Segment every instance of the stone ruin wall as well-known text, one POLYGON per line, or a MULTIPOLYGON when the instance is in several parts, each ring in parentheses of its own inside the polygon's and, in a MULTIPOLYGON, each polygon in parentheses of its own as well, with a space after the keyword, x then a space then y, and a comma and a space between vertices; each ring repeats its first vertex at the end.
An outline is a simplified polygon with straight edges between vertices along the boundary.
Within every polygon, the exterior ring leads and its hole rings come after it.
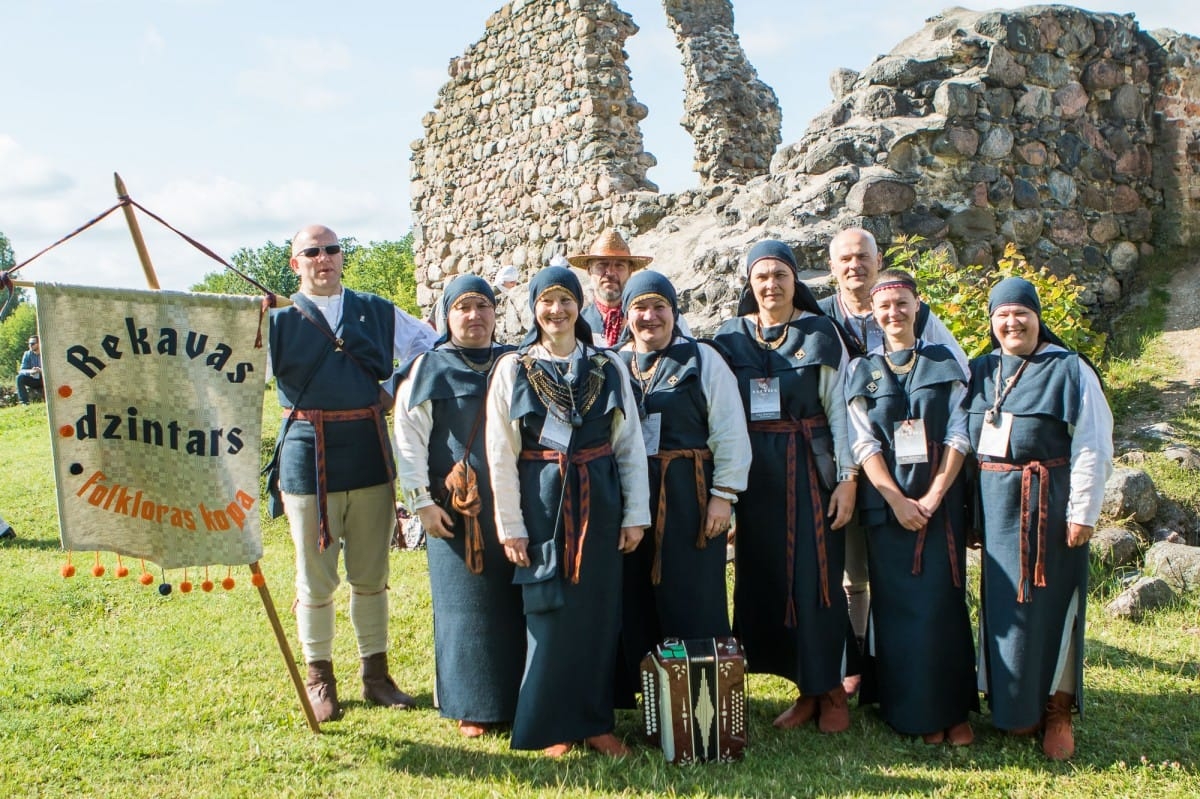
MULTIPOLYGON (((451 77, 414 148, 413 197, 420 302, 429 304, 449 277, 467 270, 489 276, 499 263, 516 263, 526 278, 556 252, 581 251, 601 228, 614 224, 675 281, 693 329, 705 333, 733 312, 745 250, 756 239, 775 236, 792 244, 802 264, 816 275, 826 271, 826 245, 836 230, 854 224, 869 228, 884 246, 900 235, 920 235, 961 263, 990 265, 1012 241, 1033 264, 1080 277, 1090 305, 1114 304, 1126 289, 1140 259, 1158 246, 1187 243, 1200 232, 1200 40, 1170 31, 1142 32, 1131 15, 1096 14, 1065 6, 1034 6, 1012 11, 947 10, 860 73, 840 68, 830 77, 834 101, 814 119, 801 140, 779 147, 779 112, 774 93, 758 80, 737 42, 729 0, 663 1, 680 49, 685 77, 685 126, 696 138, 697 189, 662 195, 644 177, 654 158, 643 152, 638 122, 647 112, 634 98, 621 44, 638 29, 612 2, 597 0, 526 3, 516 0, 492 16, 484 39, 450 64, 451 77)), ((523 321, 508 313, 500 334, 515 334, 523 321)))

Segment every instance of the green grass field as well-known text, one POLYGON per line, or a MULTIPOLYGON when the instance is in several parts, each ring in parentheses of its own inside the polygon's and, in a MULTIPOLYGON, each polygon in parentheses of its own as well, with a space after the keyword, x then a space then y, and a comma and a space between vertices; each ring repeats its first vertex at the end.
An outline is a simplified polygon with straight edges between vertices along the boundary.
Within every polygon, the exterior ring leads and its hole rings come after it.
MULTIPOLYGON (((131 576, 116 579, 113 556, 105 555, 106 576, 93 578, 91 553, 75 554, 78 576, 64 580, 44 406, 0 409, 0 444, 6 476, 0 488, 0 511, 18 530, 18 540, 0 543, 0 797, 144 796, 149 797, 353 797, 695 796, 699 797, 920 796, 1191 797, 1200 795, 1200 606, 1194 598, 1137 625, 1107 619, 1097 598, 1089 606, 1085 688, 1086 718, 1077 725, 1078 755, 1066 764, 1045 761, 1035 740, 1009 738, 991 729, 986 713, 975 719, 977 742, 969 748, 931 747, 891 732, 870 708, 853 708, 851 731, 831 738, 809 728, 780 733, 769 722, 794 699, 789 685, 775 678, 750 677, 750 743, 744 763, 680 768, 665 763, 660 753, 639 744, 633 757, 617 762, 577 750, 559 762, 509 750, 503 733, 467 742, 430 706, 433 675, 431 610, 423 551, 391 554, 391 672, 422 704, 413 713, 366 707, 358 698, 357 660, 342 587, 335 654, 347 715, 317 735, 310 733, 247 568, 235 569, 236 588, 227 592, 218 587, 225 570, 214 571, 215 592, 162 595, 131 576)), ((265 524, 263 569, 289 639, 294 640, 291 544, 281 520, 265 524)), ((632 712, 620 712, 617 731, 632 743, 638 740, 639 718, 632 712)), ((267 394, 266 429, 273 435, 276 410, 267 394)))

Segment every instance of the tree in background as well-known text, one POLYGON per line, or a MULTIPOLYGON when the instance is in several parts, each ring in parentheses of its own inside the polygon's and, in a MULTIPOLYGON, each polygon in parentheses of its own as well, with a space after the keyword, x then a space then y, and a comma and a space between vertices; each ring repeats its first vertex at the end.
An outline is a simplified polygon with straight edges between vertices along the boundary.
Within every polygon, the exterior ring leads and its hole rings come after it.
MULTIPOLYGON (((420 310, 416 302, 415 265, 412 248, 412 233, 397 241, 382 241, 360 246, 353 238, 341 239, 344 255, 344 284, 351 289, 371 292, 388 299, 411 314, 419 316, 420 310)), ((299 280, 290 267, 291 241, 287 240, 279 246, 269 241, 258 249, 241 248, 230 259, 234 266, 279 296, 290 296, 298 290, 299 280)), ((191 290, 197 292, 256 295, 261 292, 229 269, 206 274, 191 290)))
POLYGON ((419 318, 420 309, 416 301, 415 262, 412 247, 412 232, 397 241, 372 242, 347 253, 343 280, 345 285, 353 290, 370 292, 390 300, 405 311, 419 318))
MULTIPOLYGON (((23 289, 15 288, 10 302, 7 293, 0 294, 0 323, 10 316, 20 304, 27 302, 28 298, 23 289)), ((0 271, 7 271, 15 265, 15 257, 10 242, 4 234, 0 231, 0 271)))
POLYGON ((13 393, 12 388, 22 357, 28 346, 29 337, 37 334, 37 318, 36 309, 31 303, 23 302, 15 307, 0 326, 0 380, 8 390, 2 394, 13 393))

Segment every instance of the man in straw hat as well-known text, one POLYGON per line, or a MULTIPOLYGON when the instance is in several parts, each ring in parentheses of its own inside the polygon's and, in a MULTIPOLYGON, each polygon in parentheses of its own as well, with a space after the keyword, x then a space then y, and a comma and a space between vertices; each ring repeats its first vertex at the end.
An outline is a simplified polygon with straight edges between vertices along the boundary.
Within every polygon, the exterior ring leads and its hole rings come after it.
POLYGON ((593 304, 586 306, 580 315, 591 329, 595 346, 614 347, 619 342, 626 325, 626 318, 622 310, 622 293, 626 283, 634 272, 648 265, 653 259, 649 256, 633 256, 624 238, 614 229, 610 228, 603 231, 595 240, 587 253, 570 256, 566 259, 571 266, 587 271, 591 279, 593 291, 593 304))

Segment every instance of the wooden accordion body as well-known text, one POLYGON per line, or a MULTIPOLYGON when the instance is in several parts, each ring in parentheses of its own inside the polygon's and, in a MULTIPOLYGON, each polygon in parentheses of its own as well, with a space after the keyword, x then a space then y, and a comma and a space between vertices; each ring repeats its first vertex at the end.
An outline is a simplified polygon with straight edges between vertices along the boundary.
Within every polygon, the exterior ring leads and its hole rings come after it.
POLYGON ((679 764, 738 761, 742 759, 747 738, 747 719, 744 653, 736 638, 725 637, 704 639, 666 639, 645 656, 641 664, 643 716, 647 735, 652 744, 660 746, 667 760, 679 764))

